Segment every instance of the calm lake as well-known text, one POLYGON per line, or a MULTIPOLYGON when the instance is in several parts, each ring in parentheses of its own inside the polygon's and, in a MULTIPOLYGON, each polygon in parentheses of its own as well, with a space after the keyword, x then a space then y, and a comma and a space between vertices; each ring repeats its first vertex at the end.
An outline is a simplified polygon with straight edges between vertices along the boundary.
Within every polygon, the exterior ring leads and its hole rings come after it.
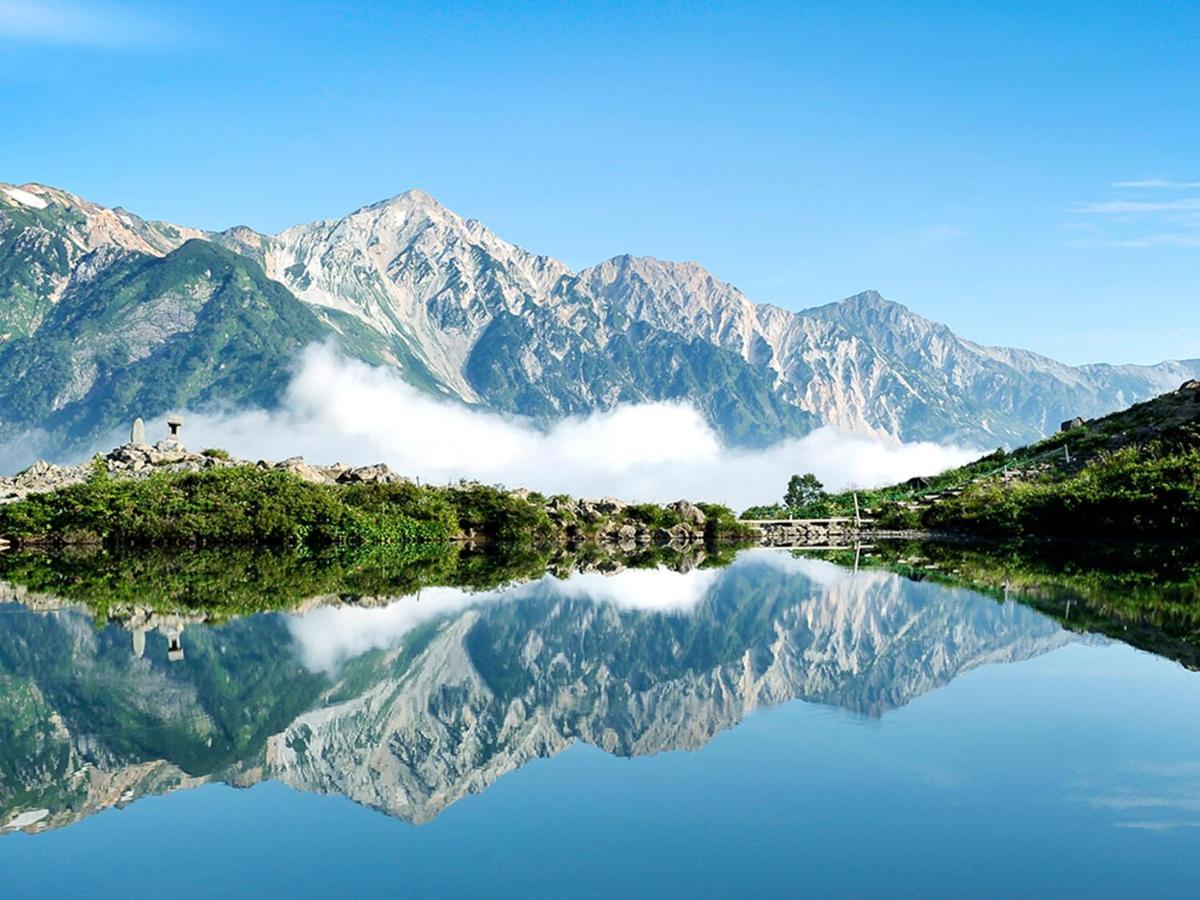
POLYGON ((1187 635, 1165 656, 1150 652, 1159 637, 1120 640, 1125 624, 1102 629, 1056 613, 1063 587, 1032 604, 948 583, 766 550, 749 550, 722 568, 644 569, 543 578, 486 592, 440 587, 364 607, 333 594, 313 598, 294 611, 244 614, 217 625, 138 609, 123 622, 104 622, 70 595, 5 583, 0 591, 0 894, 7 896, 701 896, 1137 896, 1190 894, 1200 842, 1200 675, 1189 669, 1187 635))

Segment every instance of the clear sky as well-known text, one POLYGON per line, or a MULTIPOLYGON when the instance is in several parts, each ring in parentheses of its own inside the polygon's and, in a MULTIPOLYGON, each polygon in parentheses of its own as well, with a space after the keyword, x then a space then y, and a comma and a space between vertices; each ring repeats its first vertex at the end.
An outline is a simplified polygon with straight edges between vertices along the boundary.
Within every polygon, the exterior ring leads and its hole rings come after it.
POLYGON ((1146 362, 1200 354, 1200 3, 855 3, 320 3, 304 2, 112 3, 0 0, 0 181, 49 183, 140 214, 211 229, 242 223, 270 232, 304 220, 332 217, 415 186, 522 245, 580 267, 622 252, 698 261, 757 300, 803 309, 872 287, 975 340, 1028 347, 1070 361, 1146 362))

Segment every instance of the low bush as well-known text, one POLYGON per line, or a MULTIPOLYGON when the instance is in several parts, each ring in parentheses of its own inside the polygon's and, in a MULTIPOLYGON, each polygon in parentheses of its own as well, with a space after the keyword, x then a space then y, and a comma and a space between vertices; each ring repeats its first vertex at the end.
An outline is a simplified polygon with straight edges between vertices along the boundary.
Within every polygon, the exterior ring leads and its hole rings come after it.
POLYGON ((1005 484, 995 479, 970 486, 960 496, 941 500, 926 511, 921 522, 930 529, 976 532, 994 536, 1045 535, 1084 537, 1119 536, 1143 537, 1194 534, 1200 526, 1200 449, 1166 451, 1154 445, 1142 448, 1130 447, 1100 456, 1069 477, 1005 484))
POLYGON ((443 541, 471 534, 501 540, 532 540, 548 536, 551 526, 544 509, 513 493, 477 484, 425 488, 410 483, 342 485, 313 484, 285 471, 238 466, 185 473, 162 471, 140 479, 112 478, 99 474, 87 481, 0 507, 0 534, 20 544, 101 544, 114 547, 219 546, 305 547, 314 548, 365 544, 380 545, 443 541))

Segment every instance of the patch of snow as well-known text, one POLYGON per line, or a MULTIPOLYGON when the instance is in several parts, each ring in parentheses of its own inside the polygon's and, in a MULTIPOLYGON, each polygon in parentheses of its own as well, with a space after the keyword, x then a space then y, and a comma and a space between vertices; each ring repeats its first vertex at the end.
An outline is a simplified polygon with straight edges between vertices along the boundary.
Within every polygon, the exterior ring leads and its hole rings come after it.
POLYGON ((48 202, 44 199, 36 195, 18 188, 4 188, 4 192, 13 200, 23 205, 38 209, 43 209, 48 206, 48 202))
POLYGON ((8 829, 19 829, 27 827, 36 823, 49 816, 50 812, 47 808, 22 812, 9 821, 4 827, 8 829))

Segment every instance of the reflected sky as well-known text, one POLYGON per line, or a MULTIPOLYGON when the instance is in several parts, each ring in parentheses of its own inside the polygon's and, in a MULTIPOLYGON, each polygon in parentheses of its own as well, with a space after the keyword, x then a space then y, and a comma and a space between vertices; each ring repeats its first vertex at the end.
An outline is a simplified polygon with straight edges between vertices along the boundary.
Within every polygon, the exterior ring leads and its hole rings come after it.
POLYGON ((172 663, 158 637, 135 657, 128 634, 114 624, 97 631, 83 613, 0 606, 0 724, 6 749, 0 756, 0 868, 23 893, 68 889, 71 868, 88 872, 94 886, 147 897, 162 885, 130 875, 118 848, 136 846, 171 872, 175 895, 382 891, 523 894, 936 894, 1169 893, 1200 833, 1200 685, 1195 672, 1116 642, 1074 634, 1026 606, 881 572, 852 570, 773 551, 753 551, 724 569, 658 570, 541 579, 490 593, 437 588, 377 609, 334 606, 185 628, 186 659, 172 663))

